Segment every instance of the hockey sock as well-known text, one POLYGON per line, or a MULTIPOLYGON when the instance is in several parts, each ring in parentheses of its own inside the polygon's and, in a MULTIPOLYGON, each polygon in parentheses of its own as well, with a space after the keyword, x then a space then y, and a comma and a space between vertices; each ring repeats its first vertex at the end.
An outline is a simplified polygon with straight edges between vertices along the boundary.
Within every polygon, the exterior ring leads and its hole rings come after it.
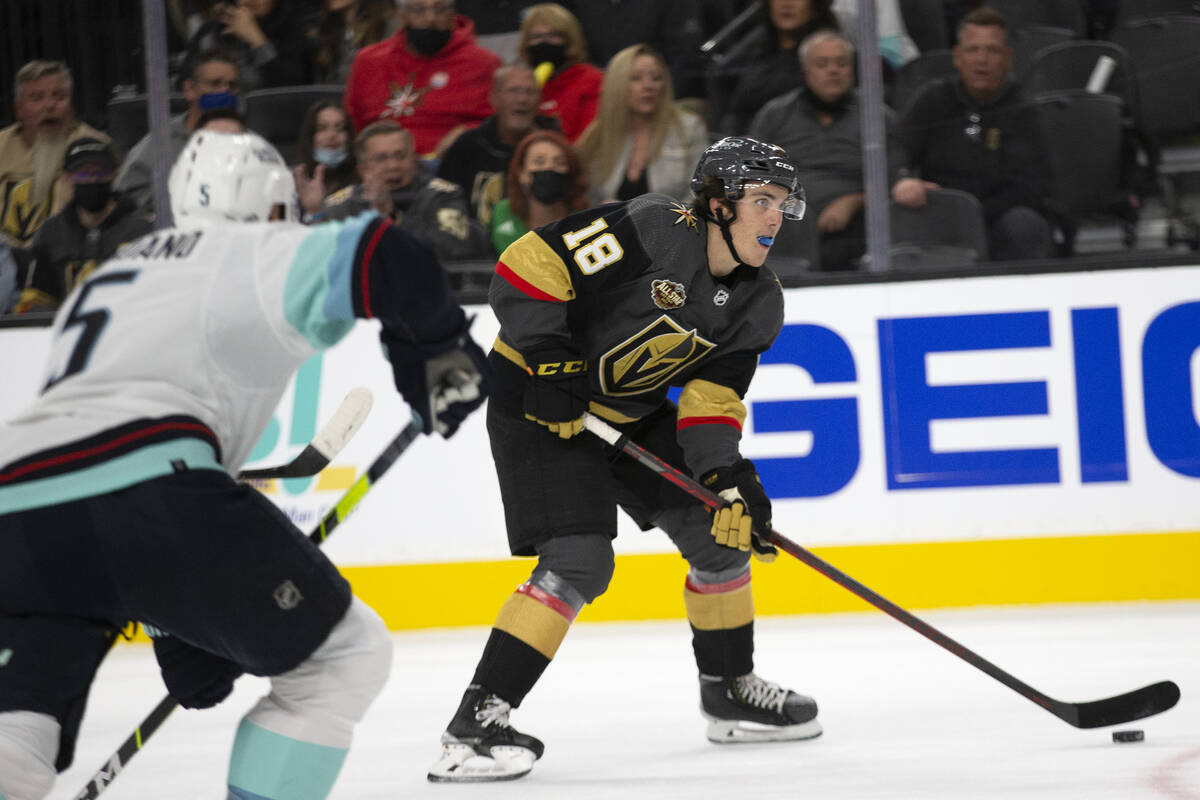
POLYGON ((687 614, 693 633, 693 646, 697 665, 701 674, 715 676, 739 676, 753 671, 753 623, 754 613, 749 564, 729 570, 713 572, 691 569, 685 583, 684 597, 687 614))
POLYGON ((331 747, 300 741, 268 730, 247 719, 243 719, 236 734, 228 779, 229 797, 243 800, 321 800, 329 794, 348 752, 347 748, 331 747))
POLYGON ((485 687, 515 707, 519 705, 549 664, 584 603, 584 598, 568 584, 549 571, 536 574, 518 588, 504 603, 492 630, 472 682, 485 687))

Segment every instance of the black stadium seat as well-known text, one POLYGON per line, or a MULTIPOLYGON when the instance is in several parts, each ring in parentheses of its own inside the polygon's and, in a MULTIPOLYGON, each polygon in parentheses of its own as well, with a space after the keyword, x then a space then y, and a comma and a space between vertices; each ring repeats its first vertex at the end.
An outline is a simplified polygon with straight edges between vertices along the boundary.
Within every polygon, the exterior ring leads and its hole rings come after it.
MULTIPOLYGON (((130 150, 149 130, 147 102, 149 97, 145 94, 135 94, 115 97, 109 100, 106 107, 107 121, 106 131, 125 155, 130 150)), ((187 110, 187 101, 181 93, 169 94, 169 115, 174 116, 187 110)))

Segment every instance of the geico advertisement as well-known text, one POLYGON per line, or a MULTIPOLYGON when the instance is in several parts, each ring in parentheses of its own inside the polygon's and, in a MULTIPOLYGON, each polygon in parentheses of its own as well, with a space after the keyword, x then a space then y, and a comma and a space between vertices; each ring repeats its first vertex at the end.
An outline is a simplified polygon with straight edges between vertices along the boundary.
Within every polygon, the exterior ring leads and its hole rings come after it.
MULTIPOLYGON (((805 545, 899 542, 1008 537, 1200 530, 1200 267, 958 279, 787 290, 783 331, 762 360, 748 397, 742 452, 754 460, 774 504, 775 527, 805 545)), ((392 563, 499 558, 507 555, 501 503, 481 412, 450 440, 421 436, 395 464, 326 547, 341 563, 392 563)), ((341 343, 300 370, 246 466, 284 463, 296 454, 355 385, 374 392, 374 408, 358 435, 320 476, 270 482, 260 487, 305 530, 315 523, 404 425, 408 411, 396 394, 372 324, 361 324, 341 343)), ((47 331, 15 330, 0 334, 19 346, 0 346, 0 366, 26 390, 4 393, 4 414, 34 395, 47 331)), ((620 552, 670 551, 662 533, 643 533, 624 520, 617 546, 620 552)), ((490 344, 498 326, 487 308, 472 308, 478 341, 490 344)))

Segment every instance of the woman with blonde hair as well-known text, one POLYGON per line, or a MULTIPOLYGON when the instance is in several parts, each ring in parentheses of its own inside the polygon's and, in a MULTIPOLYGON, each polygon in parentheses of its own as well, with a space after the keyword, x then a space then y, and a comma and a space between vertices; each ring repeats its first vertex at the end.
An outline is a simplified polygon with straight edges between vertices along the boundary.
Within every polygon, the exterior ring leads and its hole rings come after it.
POLYGON ((705 123, 700 117, 680 107, 675 101, 669 69, 660 53, 648 45, 637 43, 613 55, 606 69, 597 116, 577 144, 588 170, 593 202, 624 200, 650 192, 662 193, 684 202, 690 199, 690 184, 693 168, 709 144, 705 123))
POLYGON ((539 115, 558 118, 562 132, 571 142, 575 142, 595 116, 604 72, 588 62, 588 51, 581 24, 572 13, 557 3, 541 3, 527 8, 521 25, 517 47, 518 58, 533 68, 542 92, 539 115))

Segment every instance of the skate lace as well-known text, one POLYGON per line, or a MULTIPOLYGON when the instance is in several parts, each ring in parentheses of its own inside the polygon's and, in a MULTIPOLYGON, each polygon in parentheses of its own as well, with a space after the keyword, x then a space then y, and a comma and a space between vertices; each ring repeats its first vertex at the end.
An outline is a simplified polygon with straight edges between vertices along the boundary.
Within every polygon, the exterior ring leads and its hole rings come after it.
POLYGON ((508 720, 511 705, 493 694, 485 699, 482 706, 475 714, 475 719, 484 727, 511 728, 508 720))
POLYGON ((749 704, 762 708, 771 709, 779 713, 783 713, 783 707, 788 695, 788 690, 774 683, 762 679, 753 673, 735 678, 735 688, 739 697, 749 704))

